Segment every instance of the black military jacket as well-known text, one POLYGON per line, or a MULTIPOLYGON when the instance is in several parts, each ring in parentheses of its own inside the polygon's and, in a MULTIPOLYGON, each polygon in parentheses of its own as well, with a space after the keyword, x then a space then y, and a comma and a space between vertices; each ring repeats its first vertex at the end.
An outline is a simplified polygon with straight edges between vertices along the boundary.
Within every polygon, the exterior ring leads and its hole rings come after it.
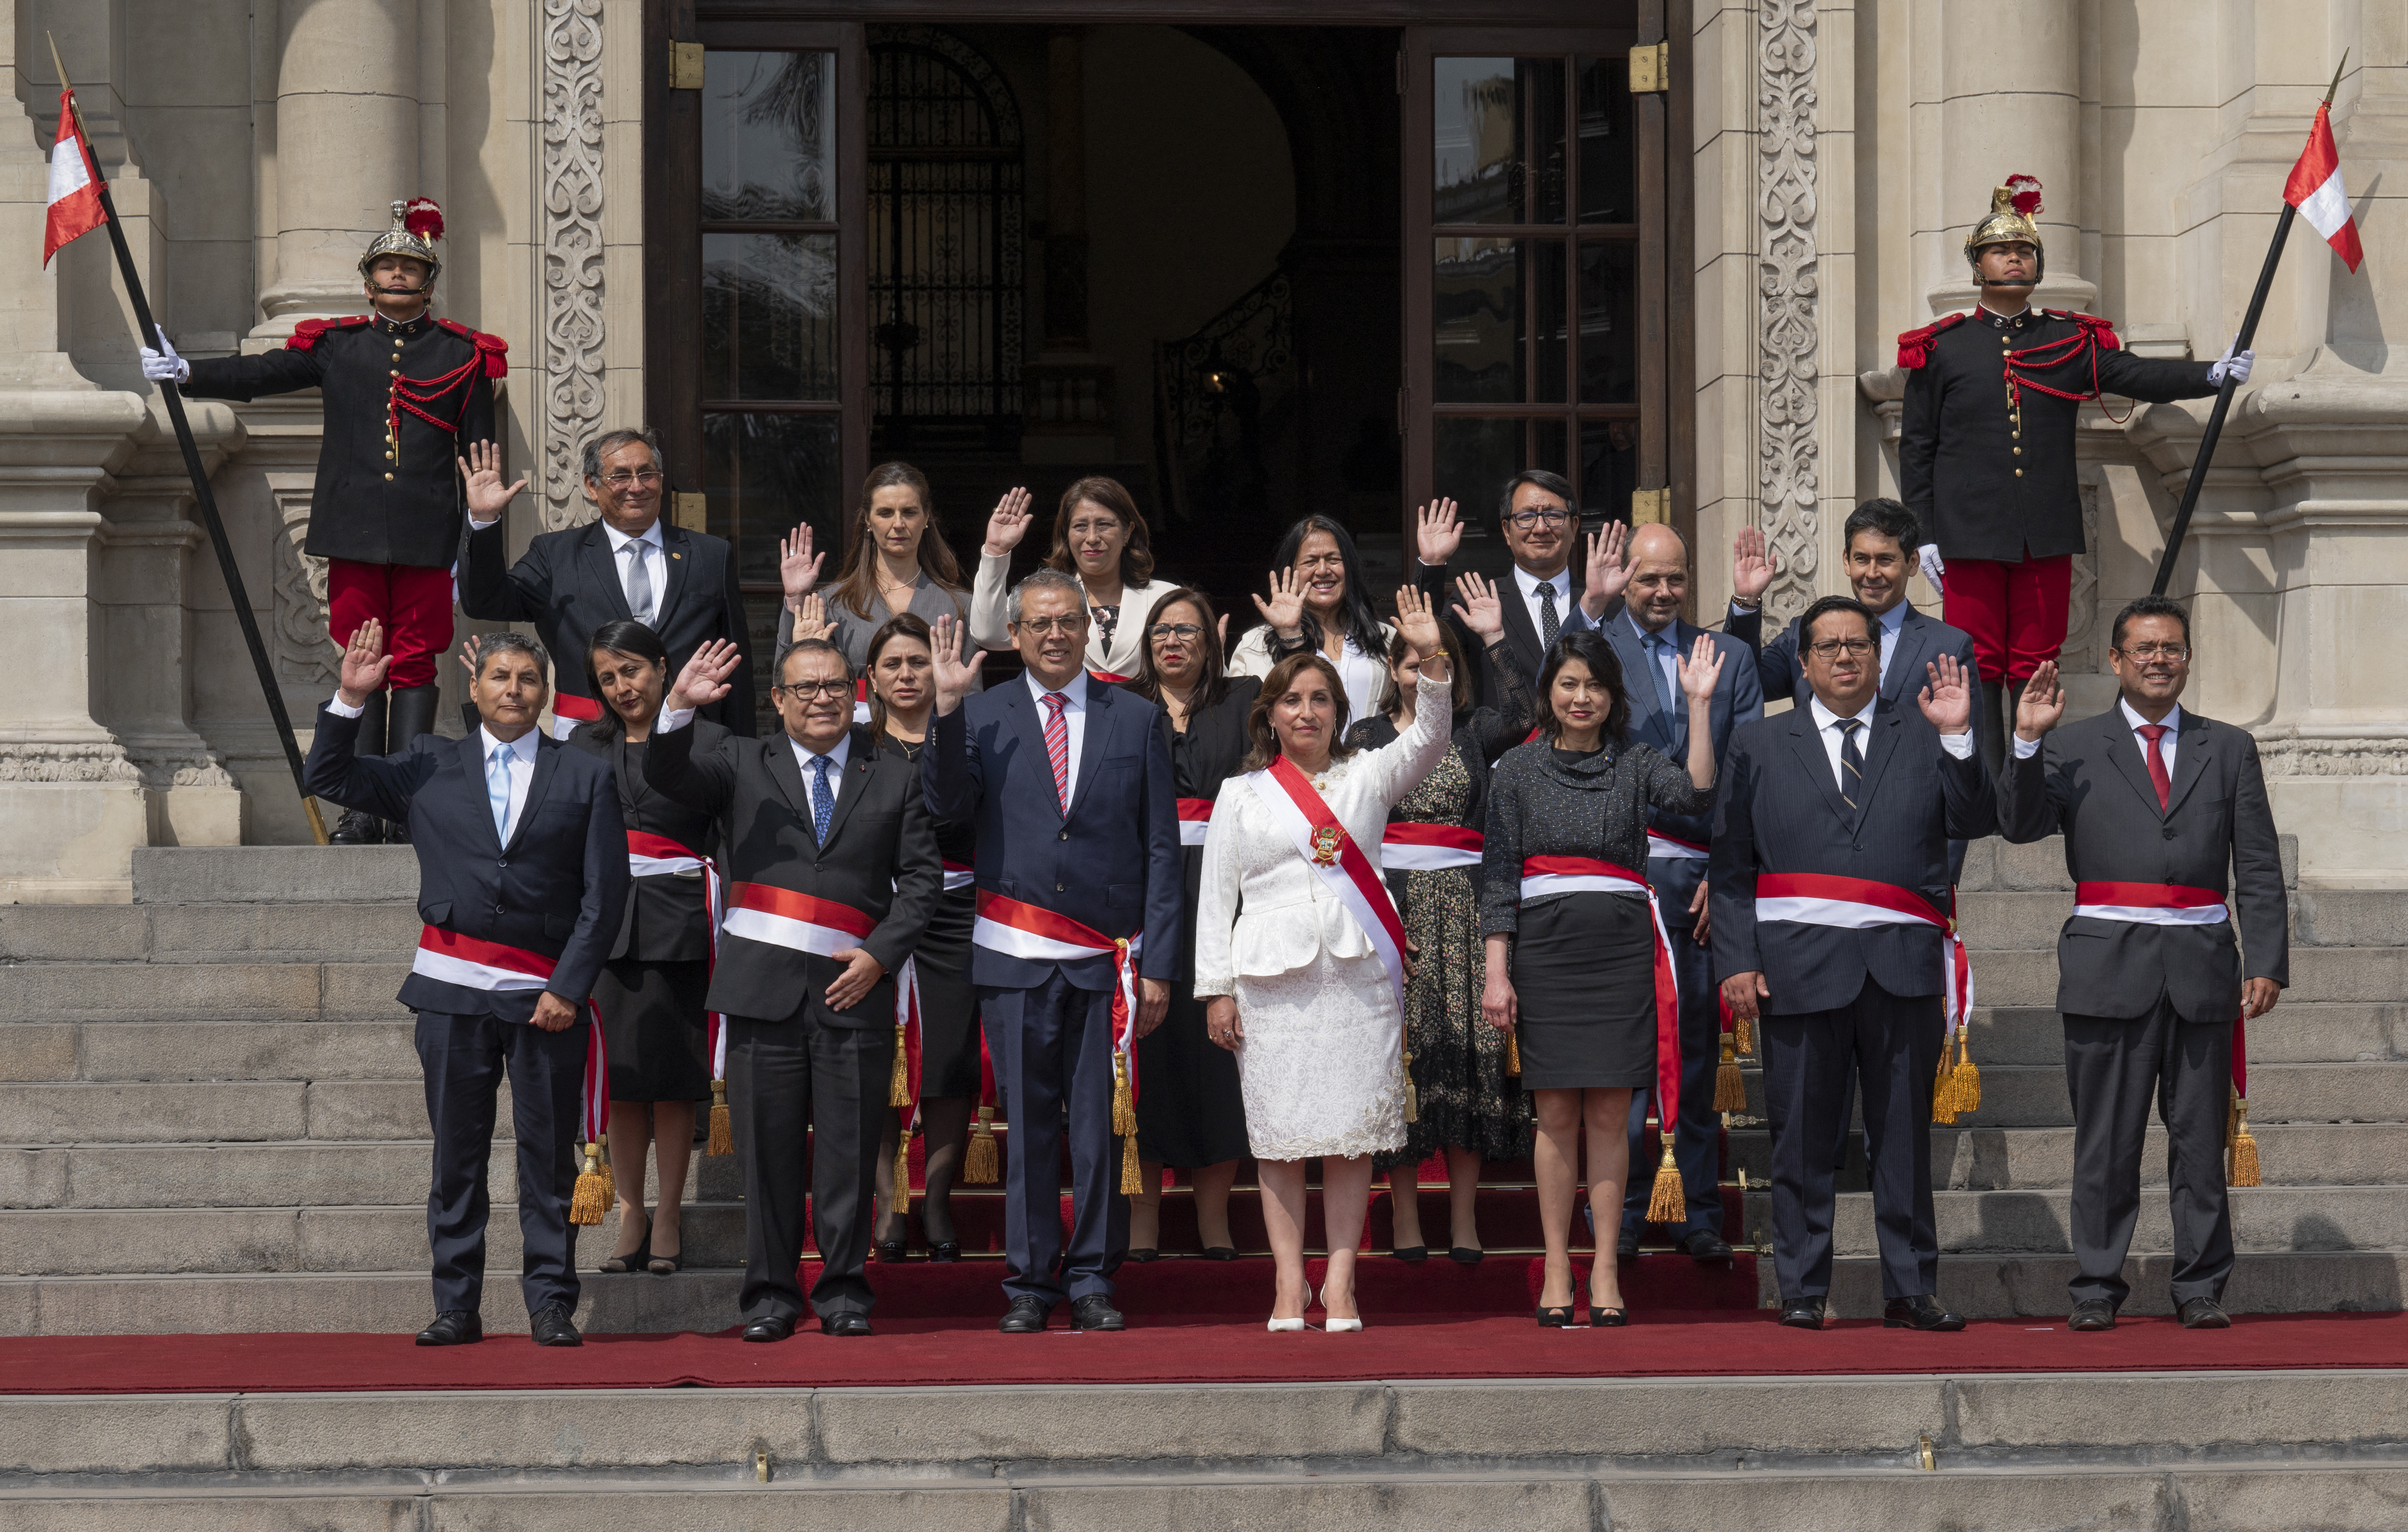
POLYGON ((507 343, 424 313, 406 324, 373 316, 303 321, 283 349, 258 355, 194 361, 182 392, 189 396, 239 401, 317 387, 322 390, 323 432, 305 552, 373 564, 450 567, 460 549, 466 505, 455 462, 466 443, 494 439, 493 380, 507 373, 507 343))
POLYGON ((2073 435, 2081 402, 2100 393, 2155 403, 2216 393, 2199 361, 2137 358, 2123 351, 2107 322, 2086 314, 2031 308, 2009 320, 1977 308, 1899 336, 1899 362, 1907 371, 1900 444, 1901 496, 1946 559, 1962 558, 2013 562, 2085 551, 2073 435))

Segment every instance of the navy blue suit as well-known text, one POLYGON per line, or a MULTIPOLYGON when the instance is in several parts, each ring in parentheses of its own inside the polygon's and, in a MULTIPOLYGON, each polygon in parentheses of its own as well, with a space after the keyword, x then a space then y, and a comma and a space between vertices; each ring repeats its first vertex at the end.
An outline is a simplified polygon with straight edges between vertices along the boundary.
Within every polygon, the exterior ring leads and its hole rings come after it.
MULTIPOLYGON (((978 889, 1049 909, 1109 938, 1142 936, 1140 976, 1168 981, 1177 966, 1183 870, 1171 759, 1154 704, 1085 677, 1084 723, 1068 813, 1063 812, 1043 736, 1042 710, 1024 680, 971 695, 936 723, 921 765, 927 806, 937 819, 975 823, 978 889)), ((1030 961, 978 947, 970 959, 988 1045, 1011 1137, 1007 1169, 1007 1295, 1045 1302, 1112 1294, 1111 1277, 1125 1252, 1127 1204, 1118 1194, 1111 1129, 1112 1081, 1110 1009, 1115 980, 1110 956, 1062 963, 1030 961), (1073 1226, 1066 1251, 1060 1228, 1060 1165, 1066 1105, 1073 1182, 1073 1226)))
MULTIPOLYGON (((1720 1010, 1716 1004, 1710 950, 1694 940, 1695 918, 1687 909, 1706 874, 1706 863, 1697 859, 1653 855, 1645 871, 1661 907, 1680 993, 1682 1074, 1674 1153, 1686 1191, 1687 1218, 1675 1236, 1693 1230, 1720 1231, 1719 1125, 1711 1102, 1720 1043, 1720 1010)), ((1640 632, 1626 607, 1599 625, 1622 665, 1630 708, 1629 739, 1648 745, 1674 764, 1685 764, 1689 743, 1688 703, 1675 685, 1669 710, 1659 701, 1640 632)), ((1720 652, 1724 666, 1712 701, 1711 726, 1719 773, 1735 728, 1763 716, 1754 652, 1744 641, 1677 620, 1663 631, 1684 659, 1702 632, 1720 652)), ((1647 809, 1649 826, 1675 838, 1704 845, 1712 834, 1707 817, 1676 815, 1647 809)), ((1630 1176, 1621 1224, 1625 1235, 1637 1235, 1644 1224, 1651 1185, 1646 1177, 1630 1176)), ((1633 1094, 1630 1129, 1635 1156, 1653 1091, 1633 1094)))
POLYGON ((1849 1073, 1860 1080, 1885 1297, 1934 1293, 1938 1256, 1929 1169, 1930 1095, 1943 1037, 1944 951, 1938 928, 1924 924, 1842 929, 1786 921, 1757 923, 1756 891, 1759 873, 1818 873, 1911 888, 1944 913, 1951 909, 1946 841, 1987 832, 1997 817, 1992 785, 1977 756, 1952 757, 1917 708, 1877 703, 1862 746, 1864 775, 1850 809, 1810 707, 1754 723, 1734 734, 1717 800, 1710 866, 1712 931, 1716 977, 1760 971, 1770 994, 1761 1001, 1765 1093, 1770 1124, 1777 1272, 1784 1299, 1827 1295, 1830 1286, 1833 1147, 1844 1129, 1849 1073))
MULTIPOLYGON (((421 869, 420 913, 426 924, 543 955, 557 962, 546 989, 581 1009, 617 939, 631 881, 615 773, 608 760, 539 737, 527 795, 507 847, 497 833, 486 786, 481 733, 456 742, 423 734, 387 757, 358 757, 352 752, 360 723, 322 708, 305 770, 307 791, 338 805, 408 823, 421 869)), ((412 972, 396 997, 413 1010, 435 1151, 427 1219, 437 1310, 480 1309, 489 1200, 487 1175, 499 1084, 506 1071, 512 1086, 524 1300, 530 1311, 552 1303, 574 1311, 580 1293, 567 1210, 577 1173, 576 1136, 590 1030, 584 1018, 557 1033, 529 1025, 539 991, 480 991, 412 972)))

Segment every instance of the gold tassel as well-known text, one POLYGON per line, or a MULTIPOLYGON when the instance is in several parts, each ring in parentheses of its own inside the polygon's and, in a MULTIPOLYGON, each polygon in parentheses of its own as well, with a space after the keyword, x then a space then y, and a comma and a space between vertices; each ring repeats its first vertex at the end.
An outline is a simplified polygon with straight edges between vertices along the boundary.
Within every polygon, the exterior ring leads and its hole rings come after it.
POLYGON ((1646 1215, 1646 1222, 1661 1224, 1676 1224, 1684 1221, 1686 1212, 1684 1189, 1674 1157, 1674 1135, 1670 1125, 1663 1125, 1660 1135, 1663 1146, 1662 1157, 1655 1177, 1646 1215))
POLYGON ((1403 1052, 1404 1095, 1403 1120, 1408 1125, 1418 1122, 1418 1103, 1417 1091, 1411 1074, 1411 1066, 1413 1056, 1409 1048, 1403 1052))
POLYGON ((2261 1184, 2261 1170, 2258 1144, 2248 1126, 2245 1100, 2235 1095, 2233 1107, 2235 1128, 2232 1138, 2229 1185, 2235 1187, 2254 1187, 2261 1184))
POLYGON ((614 1175, 607 1133, 603 1133, 596 1141, 600 1156, 600 1195, 606 1206, 615 1201, 616 1192, 614 1175))
POLYGON ((1717 1069, 1713 1110, 1717 1112, 1744 1112, 1747 1103, 1743 1081, 1737 1060, 1734 1040, 1727 1035, 1722 1043, 1721 1060, 1717 1069))
POLYGON ((596 1141, 586 1144, 584 1167, 576 1180, 568 1216, 570 1224, 587 1226, 600 1225, 615 1194, 609 1177, 601 1163, 601 1144, 596 1141))
POLYGON ((1956 1120, 1953 1072, 1950 1067, 1947 1049, 1944 1044, 1933 1086, 1931 1121, 1935 1124, 1953 1124, 1956 1120))
POLYGON ((1134 1135, 1137 1130, 1132 1091, 1128 1074, 1128 1062, 1125 1053, 1115 1052, 1114 1057, 1114 1079, 1111 1128, 1114 1135, 1126 1136, 1134 1135))
POLYGON ((1979 1069, 1970 1056, 1970 1042, 1966 1028, 1960 1026, 1957 1037, 1957 1061, 1952 1078, 1955 1109, 1960 1115, 1972 1113, 1980 1109, 1982 1102, 1982 1088, 1979 1069))
POLYGON ((894 1108, 907 1108, 912 1105, 907 1069, 905 1027, 899 1023, 896 1026, 894 1059, 891 1074, 888 1106, 894 1108))
POLYGON ((1140 1168, 1137 1135, 1132 1131, 1124 1137, 1124 1152, 1122 1159, 1119 1190, 1123 1196, 1138 1196, 1144 1190, 1140 1168))
POLYGON ((910 1133, 898 1124, 898 1142, 893 1165, 893 1207, 897 1215, 908 1214, 910 1202, 910 1191, 909 1181, 909 1154, 910 1133))
POLYGON ((1506 1073, 1512 1077, 1519 1077, 1522 1072, 1522 1062, 1518 1045, 1518 1029, 1508 1032, 1508 1050, 1506 1073))
POLYGON ((705 1153, 707 1156, 724 1156, 733 1153, 732 1121, 725 1096, 725 1081, 721 1080, 712 1081, 713 1101, 709 1117, 709 1138, 705 1153))
POLYGON ((972 1137, 966 1153, 961 1179, 965 1184, 982 1185, 996 1184, 999 1180, 999 1153, 997 1140, 992 1127, 996 1109, 983 1104, 979 1107, 972 1137))
POLYGON ((1753 1021, 1746 1016, 1733 1016, 1733 1036, 1736 1051, 1741 1054, 1750 1054, 1756 1052, 1753 1021))

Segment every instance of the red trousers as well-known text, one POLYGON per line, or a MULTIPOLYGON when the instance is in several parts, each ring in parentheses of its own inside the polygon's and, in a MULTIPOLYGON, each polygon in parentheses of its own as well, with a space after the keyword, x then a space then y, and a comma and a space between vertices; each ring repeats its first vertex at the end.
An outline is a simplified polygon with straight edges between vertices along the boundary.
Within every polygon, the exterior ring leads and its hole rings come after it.
POLYGON ((1944 621, 1969 634, 1984 681, 1990 683, 2028 680, 2042 662, 2057 658, 2067 631, 2071 574, 2070 554, 2013 563, 1950 557, 1945 562, 1942 586, 1944 621))
POLYGON ((358 626, 373 618, 383 624, 386 651, 393 659, 386 686, 394 691, 435 684, 437 662, 452 646, 454 590, 450 569, 362 563, 337 558, 329 561, 329 632, 337 645, 347 645, 358 626))

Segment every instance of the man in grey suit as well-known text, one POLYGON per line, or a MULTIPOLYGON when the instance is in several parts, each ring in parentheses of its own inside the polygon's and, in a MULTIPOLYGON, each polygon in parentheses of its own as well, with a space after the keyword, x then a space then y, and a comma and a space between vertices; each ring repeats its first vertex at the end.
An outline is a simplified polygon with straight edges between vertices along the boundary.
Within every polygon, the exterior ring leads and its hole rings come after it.
POLYGON ((1945 654, 1931 665, 1913 709, 1878 698, 1876 618, 1859 602, 1837 596, 1819 599, 1802 616, 1810 704, 1741 727, 1733 736, 1715 812, 1711 860, 1712 939, 1724 998, 1738 1016, 1761 1017, 1764 1083, 1770 1123, 1772 1198, 1783 1324, 1821 1328, 1832 1265, 1833 1175, 1830 1148, 1839 1137, 1849 1073, 1861 1081, 1887 1324, 1924 1330, 1960 1330, 1964 1322, 1936 1302, 1938 1257, 1929 1157, 1930 1098, 1943 1039, 1952 902, 1946 873, 1946 839, 1984 832, 1996 819, 1994 789, 1974 752, 1969 680, 1945 654))
POLYGON ((2000 782, 2000 824, 2006 838, 2023 844, 2062 831, 2076 905, 2058 939, 2059 993, 2075 1132, 2071 1234, 2078 1265, 2069 1329, 2109 1330, 2129 1292, 2121 1273, 2139 1209, 2141 1159, 2153 1096, 2168 1131, 2169 1192, 2175 1246, 2171 1295, 2186 1327, 2222 1328, 2230 1323, 2219 1300, 2234 1260, 2223 1153, 2235 1017, 2251 1020, 2272 1009, 2287 980, 2286 910, 2278 844, 2255 742, 2248 733, 2181 709, 2192 654, 2186 611, 2170 599, 2150 595, 2128 604, 2114 620, 2110 658, 2122 693, 2114 709, 2060 729, 2065 704, 2054 662, 2040 665, 2017 705, 2012 757, 2000 782), (2229 905, 2237 898, 2241 946, 2229 905))
MULTIPOLYGON (((1698 1261, 1727 1260, 1732 1252, 1722 1235, 1718 1122, 1712 1105, 1722 1028, 1708 943, 1706 858, 1711 831, 1707 816, 1672 816, 1650 809, 1646 876, 1667 915, 1667 933, 1680 994, 1682 1075, 1674 1144, 1686 1195, 1686 1219, 1670 1232, 1679 1248, 1698 1261)), ((1679 617, 1689 586, 1688 549, 1669 526, 1648 523, 1629 537, 1621 611, 1607 616, 1605 598, 1584 596, 1584 615, 1608 637, 1628 682, 1629 740, 1649 745, 1670 761, 1686 759, 1688 722, 1676 666, 1702 634, 1726 660, 1712 703, 1712 728, 1718 770, 1737 727, 1761 718, 1763 701, 1749 643, 1724 634, 1708 634, 1679 617)), ((1632 1177, 1621 1218, 1618 1254, 1636 1257, 1650 1197, 1643 1177, 1632 1177)), ((1652 1092, 1635 1092, 1629 1114, 1633 1153, 1637 1153, 1652 1092)))

